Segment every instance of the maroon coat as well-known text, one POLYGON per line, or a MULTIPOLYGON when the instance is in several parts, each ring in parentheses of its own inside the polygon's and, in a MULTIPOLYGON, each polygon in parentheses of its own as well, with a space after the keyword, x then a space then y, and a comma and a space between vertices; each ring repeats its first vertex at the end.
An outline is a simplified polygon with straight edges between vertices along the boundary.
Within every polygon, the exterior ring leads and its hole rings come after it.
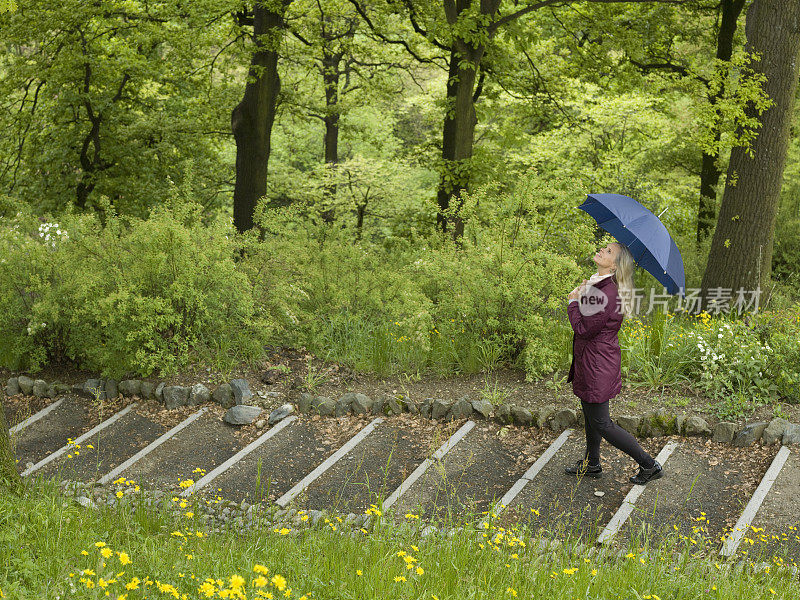
POLYGON ((616 274, 596 282, 595 288, 602 291, 607 296, 607 301, 602 311, 590 316, 582 315, 578 302, 569 302, 567 310, 569 319, 573 329, 573 358, 567 382, 572 382, 574 394, 587 403, 602 403, 616 396, 621 390, 621 351, 617 335, 623 320, 618 304, 618 291, 616 274))

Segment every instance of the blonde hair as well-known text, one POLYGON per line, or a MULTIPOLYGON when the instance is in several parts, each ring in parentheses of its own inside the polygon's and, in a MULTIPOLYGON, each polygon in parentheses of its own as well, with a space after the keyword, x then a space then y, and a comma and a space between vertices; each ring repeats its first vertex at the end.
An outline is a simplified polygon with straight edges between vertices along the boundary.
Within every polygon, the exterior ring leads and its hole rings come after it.
POLYGON ((621 310, 624 317, 631 317, 634 312, 634 292, 633 279, 635 268, 635 259, 626 245, 619 242, 613 242, 618 246, 619 250, 615 261, 616 267, 615 276, 618 286, 621 310))

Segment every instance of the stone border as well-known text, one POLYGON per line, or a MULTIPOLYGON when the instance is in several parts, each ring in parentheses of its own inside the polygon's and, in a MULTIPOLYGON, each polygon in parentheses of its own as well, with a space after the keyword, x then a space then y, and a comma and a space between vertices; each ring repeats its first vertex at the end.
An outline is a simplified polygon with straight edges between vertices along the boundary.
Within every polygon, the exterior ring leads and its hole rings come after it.
MULTIPOLYGON (((453 402, 434 397, 417 402, 404 395, 384 394, 374 399, 362 393, 346 392, 337 399, 302 392, 295 403, 286 403, 269 414, 268 423, 272 426, 294 412, 339 417, 347 414, 384 416, 397 415, 405 412, 438 421, 476 418, 491 419, 501 423, 552 429, 555 433, 583 424, 582 410, 551 405, 532 410, 516 405, 503 404, 496 407, 486 400, 469 400, 467 395, 453 402)), ((51 383, 21 375, 9 379, 5 388, 6 394, 10 396, 22 393, 42 398, 54 398, 68 391, 84 397, 104 399, 118 396, 154 399, 162 403, 166 409, 203 404, 212 401, 227 409, 225 421, 234 425, 243 425, 255 422, 259 429, 268 424, 261 416, 263 409, 249 405, 254 396, 246 379, 238 378, 219 385, 212 391, 203 384, 188 386, 168 386, 140 380, 91 379, 71 387, 57 382, 51 383)), ((720 422, 711 427, 704 418, 694 415, 672 415, 662 408, 641 416, 621 415, 616 420, 621 427, 638 437, 657 437, 674 434, 710 438, 715 442, 727 443, 737 447, 747 447, 759 440, 764 444, 800 445, 800 425, 781 418, 745 424, 741 429, 734 422, 720 422)), ((259 392, 258 396, 265 399, 281 397, 279 392, 259 392)))

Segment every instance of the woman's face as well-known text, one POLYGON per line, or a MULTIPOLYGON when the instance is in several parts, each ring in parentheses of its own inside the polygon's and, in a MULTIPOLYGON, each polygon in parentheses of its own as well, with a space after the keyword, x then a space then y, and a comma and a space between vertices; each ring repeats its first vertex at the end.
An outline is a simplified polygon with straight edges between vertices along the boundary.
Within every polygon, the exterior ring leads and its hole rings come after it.
POLYGON ((605 269, 605 271, 609 272, 616 269, 616 261, 619 250, 617 243, 612 243, 601 249, 594 255, 593 259, 599 268, 605 269))

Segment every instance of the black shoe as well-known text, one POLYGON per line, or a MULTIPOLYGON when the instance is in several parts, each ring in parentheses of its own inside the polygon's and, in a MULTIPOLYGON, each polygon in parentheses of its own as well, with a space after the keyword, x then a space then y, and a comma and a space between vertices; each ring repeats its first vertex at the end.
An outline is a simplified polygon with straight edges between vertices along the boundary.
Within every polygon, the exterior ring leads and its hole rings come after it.
POLYGON ((653 468, 647 469, 640 467, 638 473, 634 476, 630 477, 630 481, 635 484, 643 485, 652 480, 661 478, 663 475, 663 468, 656 460, 653 468))
POLYGON ((566 474, 581 477, 585 476, 598 478, 597 477, 601 477, 602 471, 600 464, 595 465, 591 465, 585 460, 578 460, 574 466, 567 467, 563 470, 566 474))

